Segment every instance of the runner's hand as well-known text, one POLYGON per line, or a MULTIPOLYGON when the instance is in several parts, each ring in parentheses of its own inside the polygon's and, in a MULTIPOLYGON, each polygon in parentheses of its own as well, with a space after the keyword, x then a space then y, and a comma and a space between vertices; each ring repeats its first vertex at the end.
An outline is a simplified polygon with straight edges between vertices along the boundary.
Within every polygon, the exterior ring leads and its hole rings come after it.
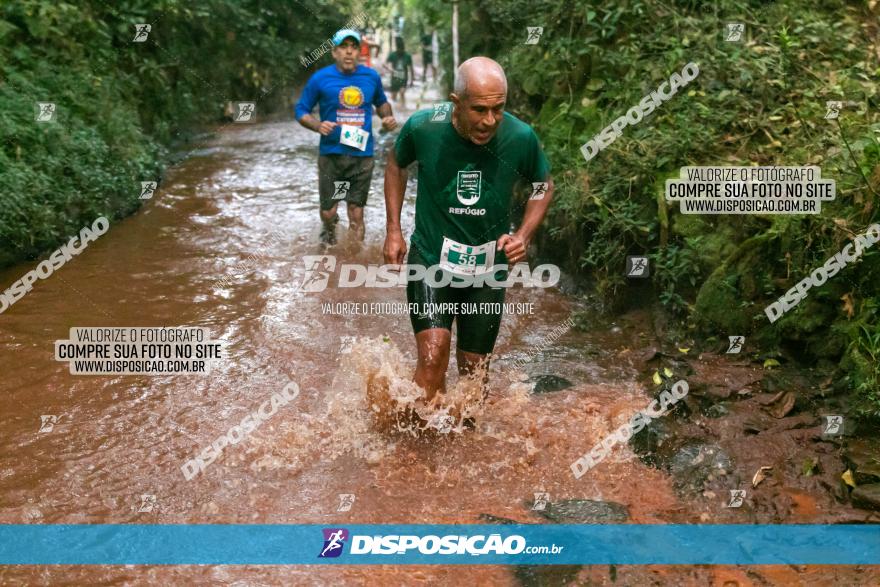
POLYGON ((383 250, 384 258, 386 264, 403 265, 407 249, 406 243, 402 235, 398 230, 387 234, 385 241, 383 250))
POLYGON ((496 250, 503 250, 510 264, 514 264, 526 260, 526 251, 529 244, 518 236, 514 234, 506 234, 498 238, 496 250))
POLYGON ((393 116, 389 116, 381 119, 382 125, 383 130, 387 131, 391 131, 397 127, 397 122, 393 116))
POLYGON ((322 136, 327 136, 334 130, 337 125, 337 122, 327 121, 322 121, 318 127, 318 131, 322 136))

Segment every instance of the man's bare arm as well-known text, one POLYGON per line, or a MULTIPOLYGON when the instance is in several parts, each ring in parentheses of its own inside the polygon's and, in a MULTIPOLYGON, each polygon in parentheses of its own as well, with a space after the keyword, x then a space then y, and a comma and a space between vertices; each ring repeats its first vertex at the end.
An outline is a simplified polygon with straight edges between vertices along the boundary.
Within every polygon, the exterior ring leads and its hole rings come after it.
POLYGON ((377 112, 380 118, 384 118, 388 117, 393 116, 392 108, 390 102, 386 102, 377 108, 377 112))
POLYGON ((389 264, 403 264, 406 251, 406 245, 403 238, 400 220, 406 185, 408 175, 406 170, 398 166, 394 149, 388 150, 384 182, 384 188, 386 208, 386 236, 384 251, 385 262, 389 264))
POLYGON ((377 108, 377 113, 382 122, 382 129, 385 131, 389 131, 393 130, 397 127, 397 123, 393 116, 392 108, 390 102, 386 102, 377 108))
POLYGON ((317 132, 319 127, 320 123, 317 119, 310 114, 305 114, 297 120, 303 126, 310 130, 317 132))
POLYGON ((555 187, 552 177, 548 176, 546 183, 548 184, 547 189, 542 199, 531 199, 527 202, 522 223, 514 234, 518 236, 527 243, 530 242, 535 232, 542 222, 551 203, 555 187))
POLYGON ((552 178, 548 176, 547 181, 547 189, 541 199, 531 199, 527 202, 522 223, 514 233, 502 235, 497 242, 497 250, 503 250, 509 262, 514 264, 525 260, 528 247, 535 232, 540 225, 552 200, 555 186, 552 178))
POLYGON ((329 121, 320 121, 310 114, 305 114, 297 120, 303 126, 308 129, 326 136, 334 129, 337 123, 329 121))

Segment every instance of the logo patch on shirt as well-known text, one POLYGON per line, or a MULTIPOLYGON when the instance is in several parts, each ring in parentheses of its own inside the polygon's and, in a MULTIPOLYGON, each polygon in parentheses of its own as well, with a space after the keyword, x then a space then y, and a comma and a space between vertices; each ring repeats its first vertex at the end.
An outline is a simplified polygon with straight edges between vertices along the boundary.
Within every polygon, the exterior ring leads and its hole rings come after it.
POLYGON ((457 197, 460 202, 467 206, 473 205, 479 200, 481 193, 481 171, 458 171, 456 191, 457 197))
POLYGON ((339 101, 345 108, 359 108, 364 102, 364 96, 362 90, 356 86, 348 86, 342 88, 339 93, 339 101))

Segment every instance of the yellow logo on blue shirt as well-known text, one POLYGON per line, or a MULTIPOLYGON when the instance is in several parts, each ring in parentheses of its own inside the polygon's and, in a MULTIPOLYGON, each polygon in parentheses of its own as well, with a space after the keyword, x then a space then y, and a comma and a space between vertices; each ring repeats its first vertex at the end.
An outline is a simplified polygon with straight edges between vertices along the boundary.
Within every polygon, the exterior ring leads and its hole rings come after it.
POLYGON ((348 86, 341 89, 339 93, 339 100, 340 104, 347 108, 359 108, 364 102, 364 96, 362 90, 356 86, 348 86))

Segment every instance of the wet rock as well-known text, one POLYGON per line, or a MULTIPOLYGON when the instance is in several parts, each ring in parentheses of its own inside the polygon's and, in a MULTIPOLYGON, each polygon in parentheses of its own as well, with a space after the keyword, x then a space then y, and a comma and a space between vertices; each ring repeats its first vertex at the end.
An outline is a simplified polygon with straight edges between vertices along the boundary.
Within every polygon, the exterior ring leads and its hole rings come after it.
POLYGON ((725 402, 720 402, 718 403, 711 403, 701 409, 701 412, 705 417, 714 419, 729 415, 729 410, 725 402))
POLYGON ((763 421, 763 418, 757 417, 747 417, 743 422, 743 428, 746 433, 751 434, 757 434, 762 432, 768 428, 767 423, 763 421))
POLYGON ((745 390, 749 390, 757 387, 762 375, 753 368, 741 366, 710 360, 704 364, 697 364, 697 372, 687 378, 691 395, 705 395, 712 398, 724 400, 736 396, 745 390))
POLYGON ((695 442, 687 444, 677 451, 670 460, 669 465, 670 474, 674 477, 674 484, 677 489, 685 492, 702 493, 704 485, 710 476, 716 476, 720 474, 726 474, 732 470, 732 463, 730 458, 718 445, 695 442))
POLYGON ((772 373, 769 373, 761 380, 760 385, 763 392, 777 394, 779 390, 781 384, 778 380, 776 375, 772 373))
POLYGON ((652 466, 661 466, 663 459, 658 453, 674 439, 674 432, 666 419, 655 419, 636 434, 630 438, 629 445, 635 454, 646 464, 652 466))
POLYGON ((860 485, 853 490, 851 496, 853 506, 865 509, 880 510, 880 483, 865 485, 860 485))
POLYGON ((804 429, 815 429, 817 435, 819 434, 818 419, 812 414, 801 414, 796 416, 785 418, 778 422, 778 424, 772 428, 771 432, 781 432, 789 430, 804 429))
POLYGON ((770 414, 777 419, 783 418, 793 411, 795 407, 797 397, 792 391, 787 391, 783 392, 780 392, 770 400, 770 402, 766 405, 770 414))
POLYGON ((546 374, 536 376, 533 380, 534 382, 533 393, 538 394, 559 391, 573 386, 572 382, 560 376, 546 374))
POLYGON ((853 479, 857 485, 875 484, 880 483, 880 441, 872 439, 859 439, 850 441, 847 445, 843 458, 849 469, 853 471, 853 479))
POLYGON ((564 587, 570 584, 574 580, 581 568, 581 565, 520 565, 515 567, 514 571, 514 575, 519 585, 526 587, 564 587))
POLYGON ((820 430, 818 426, 819 420, 812 414, 806 413, 781 419, 777 419, 767 414, 756 412, 746 417, 742 422, 743 430, 748 434, 756 434, 767 433, 771 434, 780 433, 791 430, 802 429, 809 429, 814 428, 818 437, 820 430))
POLYGON ((644 349, 635 351, 635 356, 636 360, 643 364, 651 361, 655 359, 655 358, 659 358, 662 354, 658 348, 654 346, 650 346, 644 349))
MULTIPOLYGON (((526 587, 558 586, 563 587, 569 585, 581 569, 581 565, 514 565, 513 573, 519 585, 526 587)), ((481 523, 509 525, 522 523, 515 520, 483 513, 479 516, 481 523)))
POLYGON ((691 397, 697 397, 701 398, 711 394, 709 392, 709 388, 706 384, 702 383, 691 383, 691 380, 688 380, 689 387, 688 396, 691 397))
POLYGON ((728 399, 736 392, 733 388, 725 386, 711 385, 705 385, 700 389, 704 394, 713 398, 724 400, 728 399))
POLYGON ((501 524, 505 525, 516 524, 521 524, 522 522, 506 518, 499 517, 489 514, 482 513, 479 517, 481 522, 489 524, 501 524))
POLYGON ((623 522, 629 519, 629 511, 625 505, 614 502, 575 499, 551 503, 547 505, 545 509, 536 513, 556 523, 577 523, 584 524, 617 523, 623 522))

